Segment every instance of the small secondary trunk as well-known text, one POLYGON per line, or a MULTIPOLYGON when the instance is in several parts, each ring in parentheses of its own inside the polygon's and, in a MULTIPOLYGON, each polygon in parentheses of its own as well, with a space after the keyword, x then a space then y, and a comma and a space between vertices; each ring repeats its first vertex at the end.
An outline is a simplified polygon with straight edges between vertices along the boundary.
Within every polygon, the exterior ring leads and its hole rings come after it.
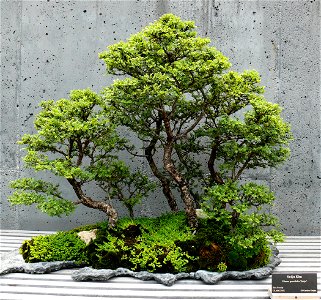
POLYGON ((94 200, 89 197, 83 196, 80 200, 82 204, 90 208, 97 209, 104 212, 108 217, 108 221, 109 227, 113 227, 115 226, 118 219, 118 215, 116 210, 115 210, 111 204, 106 203, 102 201, 98 201, 94 200))
POLYGON ((114 207, 112 205, 102 201, 97 201, 85 195, 85 194, 81 188, 81 186, 79 182, 78 182, 74 179, 69 179, 68 182, 70 183, 74 190, 81 204, 82 204, 90 208, 97 209, 105 213, 108 217, 108 223, 110 227, 114 227, 115 226, 118 219, 118 214, 114 207))

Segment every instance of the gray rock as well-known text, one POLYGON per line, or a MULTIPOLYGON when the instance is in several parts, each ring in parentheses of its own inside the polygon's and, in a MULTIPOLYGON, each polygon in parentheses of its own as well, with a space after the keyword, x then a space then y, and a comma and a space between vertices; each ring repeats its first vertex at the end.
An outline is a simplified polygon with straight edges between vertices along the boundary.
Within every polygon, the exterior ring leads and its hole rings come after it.
POLYGON ((177 280, 184 279, 197 279, 209 284, 215 284, 220 281, 229 279, 234 280, 242 280, 244 279, 257 280, 266 278, 272 274, 274 268, 282 262, 277 256, 272 256, 270 263, 266 267, 245 271, 228 271, 220 273, 202 270, 196 271, 198 272, 173 274, 167 273, 151 273, 144 271, 140 272, 136 272, 123 268, 119 268, 115 270, 107 269, 102 269, 98 270, 89 267, 78 270, 72 274, 72 279, 76 281, 101 280, 108 280, 111 278, 121 276, 130 276, 142 280, 154 280, 167 286, 173 285, 177 280))
POLYGON ((25 263, 22 257, 19 253, 19 250, 15 250, 1 255, 0 275, 11 273, 20 273, 39 274, 48 273, 56 271, 62 269, 78 267, 80 266, 74 262, 70 261, 43 262, 35 263, 25 263))
MULTIPOLYGON (((270 262, 266 267, 241 272, 237 271, 228 271, 220 273, 201 270, 195 272, 187 273, 169 274, 171 273, 151 273, 144 271, 140 272, 136 272, 123 268, 117 268, 116 270, 106 269, 94 269, 90 267, 85 267, 75 271, 72 275, 72 279, 76 281, 107 281, 113 277, 130 276, 142 280, 154 280, 159 283, 169 286, 173 285, 177 280, 184 279, 197 279, 209 284, 215 284, 220 281, 229 279, 233 280, 254 279, 264 279, 271 275, 273 269, 281 263, 281 261, 276 255, 277 251, 275 250, 270 262)), ((32 274, 35 273, 40 274, 53 272, 62 269, 80 267, 76 263, 71 261, 51 262, 29 263, 25 263, 18 250, 15 250, 1 255, 0 275, 11 273, 23 272, 32 274)))
POLYGON ((123 268, 119 268, 115 270, 107 269, 99 269, 99 270, 88 267, 75 271, 72 275, 72 279, 76 281, 87 281, 91 280, 95 281, 99 281, 103 280, 106 281, 112 278, 112 277, 129 276, 145 281, 150 280, 154 280, 158 282, 167 286, 173 285, 177 280, 187 278, 195 278, 191 277, 190 273, 181 273, 177 274, 163 273, 151 273, 146 271, 136 272, 123 268))

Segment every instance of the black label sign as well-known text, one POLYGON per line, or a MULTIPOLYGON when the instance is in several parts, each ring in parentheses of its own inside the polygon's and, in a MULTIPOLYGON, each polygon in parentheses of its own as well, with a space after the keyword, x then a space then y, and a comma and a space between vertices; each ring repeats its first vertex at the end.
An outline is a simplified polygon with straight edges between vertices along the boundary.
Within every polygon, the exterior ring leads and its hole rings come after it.
POLYGON ((317 273, 292 273, 290 274, 286 273, 278 274, 272 274, 272 293, 317 293, 317 273))

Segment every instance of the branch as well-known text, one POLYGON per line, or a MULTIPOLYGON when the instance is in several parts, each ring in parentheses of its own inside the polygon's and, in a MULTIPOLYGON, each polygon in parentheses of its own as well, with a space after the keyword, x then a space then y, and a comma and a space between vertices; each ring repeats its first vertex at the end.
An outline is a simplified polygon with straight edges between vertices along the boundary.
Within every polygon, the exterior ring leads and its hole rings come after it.
POLYGON ((254 155, 253 153, 254 152, 250 153, 247 159, 244 163, 242 167, 239 170, 236 175, 233 179, 234 180, 236 180, 234 181, 238 180, 242 173, 247 167, 249 163, 254 155))
POLYGON ((142 154, 135 153, 131 151, 130 150, 130 149, 125 147, 127 152, 135 157, 141 157, 146 158, 146 155, 142 154))
POLYGON ((83 146, 80 139, 78 137, 77 141, 78 151, 79 151, 77 163, 76 165, 79 166, 82 164, 83 156, 84 156, 83 149, 84 151, 83 146))
POLYGON ((208 161, 208 168, 210 172, 212 182, 215 182, 219 184, 224 184, 224 182, 223 180, 215 170, 214 165, 216 159, 217 153, 217 146, 215 145, 219 144, 219 140, 217 139, 214 141, 216 142, 214 147, 212 148, 209 160, 208 161))
POLYGON ((66 152, 65 154, 65 152, 54 147, 48 147, 47 149, 51 151, 52 152, 56 152, 61 154, 66 157, 68 156, 66 152))
POLYGON ((75 178, 69 178, 71 179, 67 179, 73 188, 81 204, 82 204, 90 208, 97 209, 104 212, 108 217, 109 227, 114 227, 118 218, 118 214, 117 212, 111 204, 106 203, 103 201, 98 201, 94 200, 86 195, 82 189, 81 184, 74 179, 75 178))
POLYGON ((189 73, 191 74, 192 80, 191 84, 189 85, 193 86, 195 82, 195 78, 193 73, 190 69, 189 73))
POLYGON ((83 151, 85 151, 90 143, 90 141, 91 140, 87 139, 83 142, 83 151))
POLYGON ((190 116, 188 116, 182 120, 178 130, 177 131, 177 132, 179 135, 183 127, 187 122, 188 119, 190 119, 190 116))
POLYGON ((172 140, 174 136, 172 130, 171 126, 170 125, 170 120, 165 110, 166 109, 162 109, 161 111, 163 119, 166 132, 167 136, 167 140, 168 139, 172 140))
POLYGON ((71 138, 69 140, 69 144, 68 155, 70 159, 72 156, 73 146, 74 140, 75 139, 71 138))
POLYGON ((181 137, 186 137, 188 134, 190 132, 197 126, 204 116, 204 112, 202 112, 196 120, 189 128, 185 130, 186 131, 182 133, 178 135, 177 135, 175 139, 177 140, 183 138, 181 137))

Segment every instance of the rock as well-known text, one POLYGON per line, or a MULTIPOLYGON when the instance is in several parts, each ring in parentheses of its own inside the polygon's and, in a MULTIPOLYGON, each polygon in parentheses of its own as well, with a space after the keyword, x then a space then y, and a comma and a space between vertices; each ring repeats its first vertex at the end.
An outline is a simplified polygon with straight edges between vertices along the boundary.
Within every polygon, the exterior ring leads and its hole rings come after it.
POLYGON ((90 267, 86 267, 75 271, 72 275, 72 279, 76 281, 91 281, 89 280, 96 281, 106 281, 114 277, 115 277, 115 270, 105 269, 94 269, 90 267))
POLYGON ((197 218, 201 219, 205 219, 209 217, 208 216, 203 210, 204 209, 196 209, 196 214, 197 218))
MULTIPOLYGON (((184 279, 197 279, 209 284, 215 284, 220 281, 229 279, 234 280, 253 279, 257 280, 266 278, 271 275, 273 269, 281 263, 281 260, 274 254, 278 251, 273 251, 274 255, 271 259, 269 264, 265 267, 241 272, 239 271, 228 271, 220 273, 201 270, 195 272, 187 273, 169 274, 171 273, 151 273, 144 271, 140 272, 136 272, 123 268, 117 268, 116 270, 106 269, 94 269, 90 267, 82 268, 72 273, 72 279, 76 281, 107 281, 113 277, 126 276, 130 276, 142 280, 154 280, 159 283, 169 286, 173 285, 177 280, 184 279)), ((17 272, 34 273, 39 274, 53 272, 61 269, 79 267, 76 263, 71 261, 55 262, 25 263, 18 250, 14 250, 14 251, 1 255, 0 275, 17 272)))
POLYGON ((86 231, 82 231, 77 234, 80 238, 82 240, 86 243, 87 246, 92 240, 96 239, 97 229, 92 229, 94 230, 86 231))
POLYGON ((72 275, 72 279, 76 281, 87 281, 91 280, 96 281, 106 281, 114 277, 126 276, 130 276, 144 281, 150 280, 154 280, 158 282, 167 286, 171 286, 179 279, 187 278, 191 278, 190 273, 181 273, 177 274, 163 273, 151 273, 146 271, 136 272, 123 268, 119 268, 115 270, 107 269, 101 269, 97 270, 90 267, 88 267, 75 271, 72 275))
POLYGON ((220 273, 216 272, 210 272, 202 270, 195 272, 195 279, 199 279, 209 284, 215 284, 220 281, 229 279, 232 280, 241 280, 245 279, 252 280, 258 280, 266 278, 272 274, 274 268, 280 264, 281 260, 277 257, 273 256, 270 261, 270 264, 265 267, 260 268, 246 271, 228 271, 220 273))
POLYGON ((14 250, 1 256, 0 275, 11 273, 20 273, 39 274, 48 273, 56 271, 62 269, 78 267, 80 266, 74 262, 70 261, 43 262, 35 263, 25 263, 23 259, 18 250, 14 250))
POLYGON ((227 273, 225 272, 221 273, 205 271, 206 270, 200 270, 196 272, 195 273, 195 279, 199 279, 208 284, 215 284, 222 279, 224 273, 227 273))

